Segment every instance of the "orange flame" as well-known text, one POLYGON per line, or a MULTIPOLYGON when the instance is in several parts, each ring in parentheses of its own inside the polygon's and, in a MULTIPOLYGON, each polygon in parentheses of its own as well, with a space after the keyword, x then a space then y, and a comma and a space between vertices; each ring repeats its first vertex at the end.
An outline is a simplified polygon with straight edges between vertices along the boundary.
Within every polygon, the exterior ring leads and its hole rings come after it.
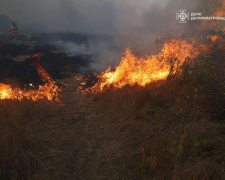
MULTIPOLYGON (((210 15, 213 17, 225 17, 225 0, 218 0, 217 3, 213 2, 213 1, 208 3, 207 6, 208 6, 206 11, 210 11, 213 10, 212 14, 210 15)), ((225 34, 225 30, 224 21, 219 21, 213 20, 211 21, 203 21, 202 24, 202 29, 204 30, 208 30, 223 31, 225 34)))
POLYGON ((34 63, 39 75, 40 75, 43 82, 47 82, 43 85, 39 85, 39 86, 38 90, 31 90, 25 91, 27 90, 22 90, 19 88, 14 88, 10 85, 8 85, 0 83, 0 99, 16 99, 18 100, 29 99, 33 101, 37 101, 41 99, 46 99, 52 102, 55 101, 60 102, 59 93, 61 90, 55 83, 51 77, 44 69, 40 64, 39 61, 40 61, 40 57, 44 55, 40 53, 37 53, 32 56, 28 56, 33 58, 38 56, 39 60, 35 63, 34 63))
POLYGON ((169 74, 171 69, 171 61, 174 62, 177 58, 177 64, 174 65, 174 69, 176 69, 182 65, 185 61, 187 57, 194 58, 198 56, 201 49, 204 49, 202 45, 197 48, 193 45, 184 40, 177 40, 173 39, 168 42, 164 44, 161 52, 157 55, 148 56, 144 57, 138 57, 133 54, 130 49, 127 49, 123 58, 122 56, 122 60, 118 67, 115 68, 115 71, 112 71, 110 66, 103 74, 98 75, 99 81, 92 87, 85 91, 94 93, 101 92, 106 88, 112 86, 116 88, 121 88, 126 85, 132 86, 137 85, 144 87, 148 84, 160 80, 165 80, 169 74))
POLYGON ((211 43, 212 41, 211 46, 213 45, 212 42, 213 43, 217 44, 217 47, 222 50, 224 55, 225 55, 225 39, 223 37, 216 35, 210 35, 206 38, 211 40, 211 43))

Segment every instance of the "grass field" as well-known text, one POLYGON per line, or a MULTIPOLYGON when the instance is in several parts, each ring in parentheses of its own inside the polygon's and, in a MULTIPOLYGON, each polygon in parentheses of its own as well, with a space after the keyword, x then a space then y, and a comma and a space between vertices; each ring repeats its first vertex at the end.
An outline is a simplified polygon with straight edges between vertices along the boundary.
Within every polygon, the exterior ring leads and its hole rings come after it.
POLYGON ((180 76, 171 75, 167 81, 156 82, 144 88, 137 86, 131 87, 127 86, 120 89, 110 88, 103 93, 95 95, 83 94, 77 90, 78 83, 73 77, 63 80, 69 87, 62 92, 62 103, 51 103, 44 100, 36 102, 24 101, 0 100, 0 175, 1 179, 104 179, 191 179, 225 179, 225 125, 224 121, 225 115, 225 67, 223 63, 214 61, 212 57, 202 55, 194 64, 186 63, 180 76))

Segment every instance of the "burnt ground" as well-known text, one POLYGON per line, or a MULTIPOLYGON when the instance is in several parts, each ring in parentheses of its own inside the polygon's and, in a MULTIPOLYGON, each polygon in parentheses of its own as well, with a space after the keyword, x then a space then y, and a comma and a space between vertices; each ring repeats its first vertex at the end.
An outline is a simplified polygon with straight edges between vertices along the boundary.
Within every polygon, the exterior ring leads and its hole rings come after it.
POLYGON ((42 83, 37 73, 36 69, 32 65, 33 62, 37 60, 37 58, 28 58, 27 55, 31 55, 35 53, 42 53, 46 54, 41 58, 41 64, 45 69, 52 77, 54 79, 62 79, 70 76, 75 73, 79 73, 79 69, 82 67, 87 67, 90 62, 92 58, 91 55, 81 55, 79 54, 71 56, 68 56, 64 50, 51 44, 53 42, 59 40, 64 41, 68 41, 72 42, 76 44, 87 44, 90 38, 100 38, 76 34, 58 34, 48 35, 44 35, 19 35, 16 41, 11 40, 9 36, 0 36, 0 82, 5 83, 12 79, 17 81, 23 84, 27 84, 31 83, 37 85, 42 83))

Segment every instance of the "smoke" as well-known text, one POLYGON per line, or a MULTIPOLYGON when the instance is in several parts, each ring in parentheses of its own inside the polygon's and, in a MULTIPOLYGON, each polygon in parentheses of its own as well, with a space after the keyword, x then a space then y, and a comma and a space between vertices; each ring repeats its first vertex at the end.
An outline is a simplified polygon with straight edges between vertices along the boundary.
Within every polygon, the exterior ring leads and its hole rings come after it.
POLYGON ((13 20, 19 21, 21 25, 26 24, 38 24, 42 25, 51 32, 60 31, 67 31, 68 29, 74 32, 98 34, 106 34, 145 33, 152 33, 156 34, 173 31, 179 29, 182 25, 178 24, 175 18, 175 13, 181 8, 189 10, 194 10, 199 5, 200 1, 190 0, 189 1, 183 0, 143 0, 139 1, 133 0, 58 0, 19 0, 21 1, 13 0, 0 0, 0 12, 8 16, 13 20))
MULTIPOLYGON (((13 20, 19 21, 21 25, 26 24, 40 24, 49 32, 63 32, 67 31, 79 33, 92 34, 101 34, 113 36, 113 42, 101 42, 89 43, 89 46, 83 45, 78 45, 73 42, 58 42, 56 46, 64 47, 68 55, 72 56, 76 54, 95 54, 96 58, 91 68, 98 70, 102 70, 106 67, 117 64, 120 60, 118 58, 125 49, 125 48, 130 47, 141 54, 148 54, 155 41, 156 37, 165 35, 166 34, 177 34, 181 32, 192 32, 196 30, 194 23, 180 24, 176 19, 176 12, 179 12, 179 9, 187 9, 187 11, 192 12, 196 11, 200 5, 206 3, 206 1, 200 0, 199 1, 193 0, 143 0, 139 1, 135 0, 31 0, 0 0, 0 12, 8 16, 13 20), (116 46, 116 48, 111 47, 116 46)), ((40 26, 36 26, 36 31, 38 31, 40 26)))
POLYGON ((84 43, 80 43, 73 41, 66 41, 60 40, 51 42, 51 44, 55 46, 56 48, 63 49, 67 55, 68 57, 85 56, 89 56, 90 60, 89 67, 82 67, 80 70, 81 73, 85 73, 91 71, 95 71, 99 72, 105 70, 109 65, 113 66, 118 65, 121 55, 123 51, 119 49, 116 48, 114 42, 109 40, 100 40, 96 39, 98 40, 89 40, 89 42, 84 43))
POLYGON ((98 72, 106 70, 109 67, 107 66, 111 66, 113 67, 119 64, 121 55, 123 51, 122 49, 115 47, 115 42, 111 41, 98 41, 96 42, 91 42, 89 46, 90 50, 90 52, 94 55, 93 58, 94 58, 90 64, 89 67, 89 69, 94 70, 98 72))
POLYGON ((52 42, 51 44, 58 48, 65 50, 65 54, 66 53, 68 57, 77 56, 87 55, 91 55, 91 53, 89 49, 84 45, 86 44, 77 44, 73 42, 65 41, 55 41, 57 42, 52 42))

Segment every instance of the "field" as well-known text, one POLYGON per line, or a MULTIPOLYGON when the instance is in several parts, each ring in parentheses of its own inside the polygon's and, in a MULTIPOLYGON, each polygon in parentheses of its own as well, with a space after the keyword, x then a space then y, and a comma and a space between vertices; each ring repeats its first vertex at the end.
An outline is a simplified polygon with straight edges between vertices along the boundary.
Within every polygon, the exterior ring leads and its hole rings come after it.
MULTIPOLYGON (((62 69, 55 70, 54 67, 58 68, 72 66, 71 64, 57 65, 47 59, 42 64, 58 83, 63 81, 68 87, 62 87, 61 102, 50 102, 45 99, 34 101, 27 99, 21 101, 8 99, 0 100, 0 158, 0 179, 74 179, 78 180, 91 179, 171 179, 175 180, 182 179, 225 179, 225 125, 224 121, 225 113, 225 69, 223 49, 214 45, 210 55, 199 55, 193 63, 186 62, 180 67, 181 73, 170 74, 167 79, 151 83, 144 87, 136 85, 132 86, 126 85, 121 88, 109 87, 103 92, 95 94, 83 93, 77 89, 82 82, 75 79, 75 71, 66 69, 66 76, 62 69), (53 70, 59 74, 52 74, 53 70)), ((16 84, 20 81, 27 83, 31 80, 26 76, 18 77, 23 74, 20 70, 15 79, 9 74, 10 78, 1 78, 5 83, 16 84)), ((32 77, 37 85, 41 82, 37 74, 32 77)), ((34 74, 35 69, 26 73, 34 74)), ((78 61, 70 60, 72 64, 78 61)))

